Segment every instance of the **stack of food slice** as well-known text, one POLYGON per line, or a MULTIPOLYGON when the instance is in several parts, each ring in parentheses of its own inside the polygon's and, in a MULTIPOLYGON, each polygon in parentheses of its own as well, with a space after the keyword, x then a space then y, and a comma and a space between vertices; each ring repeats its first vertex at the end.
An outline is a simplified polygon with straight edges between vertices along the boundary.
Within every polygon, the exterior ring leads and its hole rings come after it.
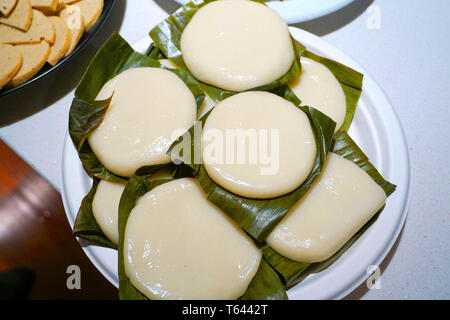
POLYGON ((20 85, 35 75, 47 62, 53 67, 62 59, 72 53, 85 30, 88 31, 95 23, 103 10, 103 0, 0 0, 0 55, 1 59, 0 68, 0 90, 3 86, 14 87, 20 85))

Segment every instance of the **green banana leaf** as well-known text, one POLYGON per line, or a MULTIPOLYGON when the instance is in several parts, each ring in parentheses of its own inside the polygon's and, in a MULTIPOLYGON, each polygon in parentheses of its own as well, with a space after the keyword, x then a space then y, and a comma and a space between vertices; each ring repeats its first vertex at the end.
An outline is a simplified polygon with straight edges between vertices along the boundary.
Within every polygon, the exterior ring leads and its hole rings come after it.
POLYGON ((289 259, 279 254, 268 245, 266 243, 262 248, 264 258, 269 264, 272 268, 276 270, 286 287, 289 288, 293 286, 293 284, 299 277, 311 264, 309 263, 297 262, 289 259))
POLYGON ((74 98, 69 113, 69 132, 70 136, 85 170, 91 177, 95 177, 113 182, 125 182, 127 178, 119 176, 107 170, 94 153, 91 148, 87 140, 90 134, 99 127, 110 104, 112 98, 111 96, 108 100, 86 101, 74 98))
POLYGON ((117 245, 112 242, 104 233, 101 229, 96 220, 94 216, 92 208, 92 204, 100 179, 94 177, 92 187, 88 194, 83 199, 79 210, 77 216, 74 226, 73 235, 82 238, 91 242, 97 245, 110 248, 117 249, 117 245))
MULTIPOLYGON (((119 206, 119 257, 118 261, 119 287, 119 295, 121 300, 147 300, 149 299, 136 289, 132 284, 126 274, 124 264, 124 254, 123 250, 124 242, 124 236, 128 218, 138 199, 140 197, 154 188, 165 183, 176 180, 178 178, 165 179, 149 181, 147 176, 139 176, 135 175, 130 178, 122 195, 119 206)), ((263 260, 255 276, 252 280, 246 292, 240 299, 246 300, 257 299, 287 299, 283 284, 275 271, 263 260)), ((181 179, 182 175, 178 170, 178 174, 174 173, 174 176, 178 175, 181 179)), ((182 166, 179 167, 183 170, 182 166)))
POLYGON ((329 69, 340 83, 344 92, 346 99, 346 114, 342 125, 339 131, 346 131, 348 130, 353 119, 358 102, 362 92, 363 75, 355 70, 342 64, 327 58, 322 57, 306 50, 304 51, 302 56, 313 60, 322 64, 329 69))
MULTIPOLYGON (((96 220, 92 208, 92 203, 99 183, 101 179, 94 177, 93 180, 93 184, 89 192, 82 201, 81 205, 76 218, 73 230, 73 235, 89 241, 95 245, 117 249, 117 245, 110 241, 110 240, 101 229, 96 220)), ((158 165, 140 168, 136 172, 137 175, 146 175, 149 177, 161 169, 169 167, 169 169, 174 174, 175 170, 182 170, 171 164, 167 165, 158 165)), ((126 181, 121 182, 126 184, 126 181)))
POLYGON ((146 49, 145 55, 153 59, 158 60, 162 59, 166 59, 166 58, 163 54, 156 46, 153 42, 152 42, 147 50, 146 49))
POLYGON ((240 297, 239 300, 288 300, 288 298, 283 284, 280 279, 278 275, 267 262, 263 258, 261 261, 260 267, 252 280, 243 296, 240 297))
POLYGON ((199 109, 204 99, 204 95, 197 81, 187 72, 183 70, 171 69, 164 66, 158 61, 152 58, 160 56, 156 47, 152 46, 147 50, 148 56, 135 52, 132 48, 118 33, 114 33, 107 41, 97 53, 91 62, 81 80, 75 92, 75 97, 70 108, 69 119, 69 132, 76 149, 86 171, 91 177, 96 177, 113 182, 125 182, 127 178, 119 176, 107 170, 99 160, 86 141, 89 136, 101 123, 108 109, 111 99, 96 101, 95 99, 98 93, 107 81, 124 71, 130 68, 145 67, 152 67, 165 69, 174 73, 183 80, 190 89, 196 100, 199 109))
POLYGON ((349 135, 348 133, 344 132, 339 132, 334 136, 333 141, 333 152, 355 163, 369 175, 385 192, 387 196, 391 195, 396 189, 396 185, 393 184, 384 179, 375 167, 370 163, 369 159, 349 135))
MULTIPOLYGON (((265 259, 280 275, 287 288, 291 287, 302 280, 308 272, 307 271, 322 269, 326 268, 348 249, 374 222, 382 210, 377 214, 358 231, 335 255, 323 262, 311 264, 294 261, 280 255, 266 244, 262 248, 265 259)), ((385 180, 382 176, 370 162, 368 158, 346 132, 343 131, 338 133, 334 136, 332 150, 337 154, 355 163, 363 170, 383 189, 387 196, 393 193, 396 187, 395 185, 385 180)))
MULTIPOLYGON (((300 106, 300 101, 286 85, 270 91, 292 102, 308 116, 316 141, 317 153, 314 165, 310 174, 303 184, 293 191, 280 197, 269 199, 252 199, 239 196, 228 191, 216 184, 208 175, 203 165, 196 162, 195 155, 201 154, 201 145, 198 135, 194 134, 196 126, 192 127, 170 147, 168 153, 174 159, 183 162, 192 168, 196 177, 207 195, 209 200, 233 219, 249 234, 259 242, 262 242, 287 212, 307 191, 322 170, 323 164, 331 145, 335 126, 335 122, 319 111, 308 106, 300 106), (179 151, 184 139, 191 142, 190 154, 183 154, 179 151)), ((199 120, 203 126, 211 111, 199 120)))
MULTIPOLYGON (((190 2, 179 9, 168 18, 162 22, 150 31, 150 35, 156 45, 165 56, 173 62, 180 68, 184 70, 188 70, 183 60, 180 45, 181 34, 189 22, 198 10, 207 4, 218 0, 198 0, 190 2)), ((300 56, 304 53, 305 49, 302 45, 292 38, 293 48, 294 46, 295 59, 293 64, 289 71, 281 78, 274 82, 251 90, 268 91, 276 88, 285 84, 299 76, 301 71, 300 56)), ((237 92, 228 91, 215 87, 199 81, 203 91, 216 103, 236 93, 237 92)), ((259 3, 264 4, 264 1, 252 0, 259 3)))

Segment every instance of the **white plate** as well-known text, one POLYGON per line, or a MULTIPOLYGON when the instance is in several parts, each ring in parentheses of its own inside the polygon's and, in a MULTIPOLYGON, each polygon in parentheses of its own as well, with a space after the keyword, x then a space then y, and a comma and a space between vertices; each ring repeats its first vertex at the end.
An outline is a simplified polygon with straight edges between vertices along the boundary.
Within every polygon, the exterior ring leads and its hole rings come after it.
MULTIPOLYGON (((273 1, 267 2, 268 6, 272 8, 278 12, 288 24, 298 23, 311 20, 320 17, 324 16, 340 9, 354 0, 286 0, 284 1, 273 1)), ((191 1, 187 0, 174 0, 181 4, 185 4, 191 1)))
MULTIPOLYGON (((343 63, 363 73, 364 77, 363 92, 349 133, 370 158, 373 163, 386 179, 397 185, 397 190, 388 199, 385 209, 369 230, 330 267, 320 272, 310 275, 301 283, 288 291, 289 299, 341 299, 362 283, 367 277, 366 268, 371 265, 379 265, 387 254, 397 238, 406 218, 410 192, 411 170, 408 147, 402 127, 394 110, 384 93, 365 70, 345 54, 315 35, 291 26, 290 33, 310 50, 343 63)), ((73 144, 67 134, 64 147, 62 163, 62 195, 67 215, 72 227, 82 199, 90 190, 91 180, 83 169, 73 144)), ((111 283, 118 287, 117 264, 117 251, 90 245, 80 239, 84 250, 94 264, 111 283)), ((133 45, 135 50, 143 52, 151 42, 147 38, 133 45)))

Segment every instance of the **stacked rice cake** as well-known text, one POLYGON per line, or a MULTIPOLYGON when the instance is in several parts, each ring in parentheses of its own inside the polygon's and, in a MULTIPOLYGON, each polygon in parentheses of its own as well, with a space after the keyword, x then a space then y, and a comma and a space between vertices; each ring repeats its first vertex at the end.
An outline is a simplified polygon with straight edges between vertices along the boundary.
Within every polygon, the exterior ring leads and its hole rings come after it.
POLYGON ((103 9, 103 0, 0 0, 0 89, 5 86, 10 87, 18 86, 33 77, 47 63, 54 66, 62 59, 72 53, 76 47, 83 33, 90 30, 95 24, 103 9))

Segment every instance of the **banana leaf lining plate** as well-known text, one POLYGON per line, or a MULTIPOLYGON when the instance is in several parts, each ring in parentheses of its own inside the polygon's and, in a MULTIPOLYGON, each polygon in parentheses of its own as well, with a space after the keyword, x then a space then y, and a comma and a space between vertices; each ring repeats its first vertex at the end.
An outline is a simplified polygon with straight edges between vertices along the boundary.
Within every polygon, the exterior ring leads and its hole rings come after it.
MULTIPOLYGON (((364 77, 363 91, 349 134, 369 157, 371 161, 386 179, 397 185, 397 190, 388 200, 385 209, 374 224, 343 255, 327 268, 308 275, 301 283, 288 290, 289 299, 339 299, 344 297, 358 286, 368 277, 367 268, 372 265, 379 265, 394 244, 406 219, 410 192, 411 168, 408 146, 402 127, 394 110, 384 93, 367 72, 348 56, 317 36, 297 28, 290 27, 291 35, 309 50, 347 65, 363 73, 364 77)), ((65 140, 62 162, 62 192, 64 205, 69 222, 73 226, 82 198, 89 192, 92 182, 84 170, 68 134, 65 140)), ((79 240, 85 252, 94 264, 111 283, 118 287, 117 264, 117 250, 88 245, 84 240, 79 240)), ((150 44, 150 38, 146 38, 132 45, 136 51, 144 52, 150 44)))

